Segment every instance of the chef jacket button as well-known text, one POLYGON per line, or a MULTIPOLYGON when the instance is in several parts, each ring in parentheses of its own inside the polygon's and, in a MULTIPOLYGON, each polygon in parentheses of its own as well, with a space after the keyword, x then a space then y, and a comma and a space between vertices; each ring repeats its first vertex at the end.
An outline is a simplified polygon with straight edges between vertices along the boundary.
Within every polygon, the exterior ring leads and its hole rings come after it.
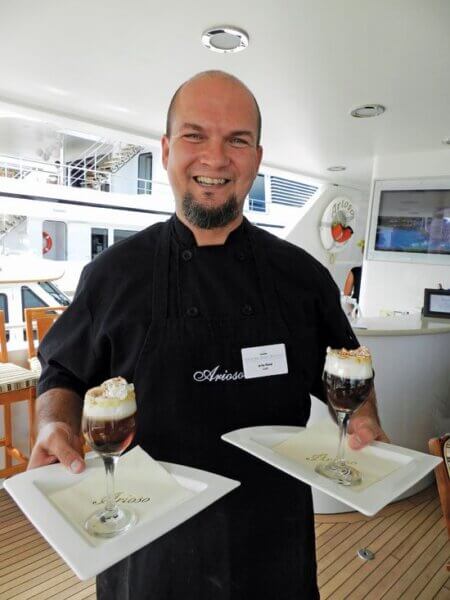
POLYGON ((193 255, 191 251, 186 249, 183 251, 181 255, 183 260, 187 262, 191 260, 193 255))
POLYGON ((251 305, 247 304, 241 308, 241 311, 242 315, 247 316, 249 316, 253 314, 253 309, 251 305))
POLYGON ((189 307, 186 312, 187 316, 192 317, 197 317, 199 313, 199 311, 197 307, 193 306, 191 307, 189 307))
POLYGON ((236 252, 236 257, 240 262, 244 261, 246 257, 244 252, 240 251, 236 252))

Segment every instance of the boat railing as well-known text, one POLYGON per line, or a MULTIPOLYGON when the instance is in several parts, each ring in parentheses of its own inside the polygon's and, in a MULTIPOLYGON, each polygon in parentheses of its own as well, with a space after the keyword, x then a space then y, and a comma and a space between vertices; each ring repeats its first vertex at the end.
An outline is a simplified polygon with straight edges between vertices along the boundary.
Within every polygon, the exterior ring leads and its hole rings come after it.
POLYGON ((130 194, 152 194, 158 191, 158 195, 172 195, 168 183, 144 178, 124 176, 111 170, 101 167, 101 161, 97 160, 91 165, 85 166, 83 159, 73 162, 61 163, 57 161, 53 162, 45 162, 37 160, 26 159, 10 155, 0 155, 0 177, 11 178, 35 183, 54 184, 70 187, 78 187, 106 192, 116 192, 130 194))

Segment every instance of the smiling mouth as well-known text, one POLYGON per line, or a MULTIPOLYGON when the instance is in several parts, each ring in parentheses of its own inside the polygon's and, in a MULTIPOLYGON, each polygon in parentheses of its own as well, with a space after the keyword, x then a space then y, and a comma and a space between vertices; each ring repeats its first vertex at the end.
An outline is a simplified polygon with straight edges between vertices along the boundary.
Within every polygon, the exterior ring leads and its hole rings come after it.
POLYGON ((227 184, 230 180, 231 179, 221 178, 216 178, 201 176, 194 176, 193 179, 199 184, 203 186, 221 186, 227 184))

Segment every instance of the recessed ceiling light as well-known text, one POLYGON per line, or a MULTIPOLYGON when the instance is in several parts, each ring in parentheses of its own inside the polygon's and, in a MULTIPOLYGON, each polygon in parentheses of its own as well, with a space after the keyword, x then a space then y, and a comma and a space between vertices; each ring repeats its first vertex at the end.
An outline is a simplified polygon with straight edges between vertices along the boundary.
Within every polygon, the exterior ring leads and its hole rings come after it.
POLYGON ((368 118, 378 116, 384 113, 386 109, 385 107, 379 104, 368 104, 356 108, 351 111, 351 115, 356 118, 368 118))
POLYGON ((447 137, 443 139, 442 142, 442 143, 446 145, 450 145, 450 137, 447 137))
POLYGON ((212 51, 223 53, 234 53, 246 49, 249 43, 249 37, 247 33, 234 27, 224 26, 219 26, 215 27, 209 28, 203 32, 201 40, 204 46, 212 51))
POLYGON ((337 172, 341 171, 345 171, 346 169, 346 167, 344 166, 337 165, 335 166, 331 166, 327 168, 328 171, 337 172))

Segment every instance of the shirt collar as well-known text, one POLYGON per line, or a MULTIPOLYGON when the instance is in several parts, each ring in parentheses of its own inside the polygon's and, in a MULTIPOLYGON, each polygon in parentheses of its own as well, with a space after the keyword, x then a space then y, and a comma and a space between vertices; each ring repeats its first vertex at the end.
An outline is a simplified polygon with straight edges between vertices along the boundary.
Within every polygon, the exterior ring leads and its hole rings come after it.
MULTIPOLYGON (((171 219, 174 233, 176 237, 182 245, 189 247, 193 247, 197 245, 193 232, 174 214, 171 219)), ((242 223, 228 235, 225 245, 234 245, 244 240, 245 236, 245 230, 248 224, 248 220, 244 217, 242 223)))

